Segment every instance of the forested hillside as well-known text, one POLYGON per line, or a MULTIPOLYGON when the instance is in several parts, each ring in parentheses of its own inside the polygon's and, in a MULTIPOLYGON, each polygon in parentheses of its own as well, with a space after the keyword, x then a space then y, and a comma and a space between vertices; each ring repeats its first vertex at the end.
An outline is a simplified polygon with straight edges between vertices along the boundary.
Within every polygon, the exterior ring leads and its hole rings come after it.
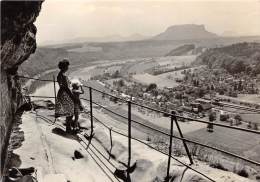
POLYGON ((260 74, 260 44, 258 43, 240 43, 236 44, 233 44, 229 46, 224 46, 224 47, 208 49, 196 59, 195 64, 205 64, 211 68, 222 68, 226 69, 229 73, 234 74, 242 72, 246 72, 249 74, 260 74))
MULTIPOLYGON (((98 43, 87 43, 66 45, 66 44, 56 47, 38 47, 36 51, 27 61, 26 60, 18 70, 24 74, 32 76, 53 68, 57 68, 58 62, 64 58, 69 58, 72 65, 85 65, 92 61, 99 60, 129 59, 144 57, 153 57, 164 56, 169 53, 174 50, 180 46, 185 45, 177 50, 177 54, 185 52, 194 46, 193 53, 196 54, 202 52, 202 47, 215 47, 216 41, 220 45, 231 43, 235 41, 241 41, 238 39, 233 39, 223 39, 206 41, 202 40, 195 43, 191 40, 187 41, 144 41, 122 42, 98 43), (100 51, 91 51, 86 47, 96 48, 100 51), (76 50, 75 48, 80 48, 80 52, 76 50)), ((199 64, 207 64, 211 67, 215 68, 220 67, 226 68, 229 72, 235 73, 246 70, 245 69, 260 73, 260 43, 240 43, 229 46, 209 49, 202 54, 195 62, 199 64)))
POLYGON ((71 65, 83 65, 89 63, 89 62, 97 60, 97 58, 96 58, 90 54, 87 54, 89 55, 83 53, 79 54, 79 53, 70 52, 63 48, 38 48, 36 52, 32 55, 31 55, 29 59, 24 62, 19 69, 20 73, 24 74, 25 75, 33 76, 48 70, 52 69, 57 68, 58 62, 62 60, 64 58, 69 58, 71 65))
POLYGON ((195 49, 195 45, 193 44, 187 44, 183 45, 172 50, 168 53, 167 52, 166 56, 178 56, 187 54, 188 52, 195 49))

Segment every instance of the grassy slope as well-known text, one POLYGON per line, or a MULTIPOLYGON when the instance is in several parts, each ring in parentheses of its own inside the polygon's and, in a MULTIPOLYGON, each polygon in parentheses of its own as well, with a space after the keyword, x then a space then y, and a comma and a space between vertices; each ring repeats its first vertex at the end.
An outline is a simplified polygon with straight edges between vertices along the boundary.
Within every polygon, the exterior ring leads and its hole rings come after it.
POLYGON ((257 134, 252 134, 250 133, 233 130, 226 128, 216 126, 214 127, 214 131, 213 133, 209 133, 206 129, 201 129, 187 134, 187 137, 190 138, 195 139, 202 142, 203 143, 208 144, 214 146, 218 146, 222 149, 224 149, 228 151, 234 152, 240 155, 243 155, 257 161, 259 161, 260 156, 259 149, 260 148, 259 137, 257 134), (246 154, 249 153, 249 150, 252 155, 248 155, 246 154))

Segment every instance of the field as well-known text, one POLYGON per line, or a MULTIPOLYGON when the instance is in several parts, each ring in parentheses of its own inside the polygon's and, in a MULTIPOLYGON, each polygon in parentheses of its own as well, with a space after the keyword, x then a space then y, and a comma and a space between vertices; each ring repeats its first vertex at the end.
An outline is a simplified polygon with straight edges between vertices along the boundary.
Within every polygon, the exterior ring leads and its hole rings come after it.
POLYGON ((178 67, 184 65, 188 65, 192 63, 196 58, 196 56, 195 55, 192 55, 188 56, 174 56, 160 57, 156 59, 156 62, 158 62, 160 66, 166 66, 171 68, 178 67))
POLYGON ((238 100, 244 101, 257 104, 260 104, 260 95, 258 94, 239 94, 238 96, 238 100))
POLYGON ((202 129, 186 134, 187 138, 195 139, 202 142, 203 143, 208 144, 212 146, 217 146, 228 151, 234 152, 237 154, 245 156, 256 161, 260 162, 260 142, 259 137, 257 134, 253 134, 249 133, 230 129, 216 126, 214 126, 214 131, 213 133, 209 133, 206 129, 202 129))
MULTIPOLYGON (((148 121, 158 127, 169 129, 170 127, 170 118, 168 117, 164 117, 161 115, 159 115, 154 112, 148 113, 150 112, 142 113, 139 110, 138 112, 138 108, 132 108, 132 113, 148 121)), ((205 129, 207 125, 202 123, 188 121, 186 122, 182 122, 178 121, 179 125, 183 133, 187 133, 198 130, 203 128, 205 129)), ((174 132, 177 132, 178 134, 178 130, 176 126, 174 126, 174 132)), ((123 110, 127 110, 126 106, 123 110)))
MULTIPOLYGON (((137 64, 136 66, 131 69, 134 70, 136 69, 134 68, 138 68, 135 75, 134 73, 133 77, 134 81, 135 81, 146 84, 155 83, 159 88, 168 87, 174 87, 178 85, 178 84, 175 79, 180 79, 184 76, 180 73, 184 70, 173 71, 156 75, 157 76, 149 74, 149 72, 143 72, 137 71, 139 70, 143 67, 145 67, 141 64, 137 64)), ((187 66, 191 64, 191 62, 195 60, 196 56, 171 56, 167 57, 158 57, 153 59, 153 62, 150 62, 150 68, 152 68, 156 67, 160 69, 161 67, 163 68, 172 69, 176 67, 187 66)), ((148 68, 147 63, 145 64, 146 68, 148 68)))
POLYGON ((217 97, 225 99, 229 99, 236 102, 246 102, 254 104, 260 104, 260 98, 259 94, 238 94, 238 97, 237 98, 233 97, 231 97, 224 95, 217 95, 217 97))
POLYGON ((124 75, 135 74, 144 73, 148 70, 154 67, 159 65, 158 63, 153 60, 155 59, 149 58, 144 58, 146 59, 140 58, 136 59, 135 60, 135 61, 128 62, 123 65, 121 71, 122 74, 124 75))
POLYGON ((258 123, 259 126, 260 122, 260 114, 241 114, 242 119, 245 121, 250 122, 248 121, 258 123))
POLYGON ((172 72, 159 75, 155 76, 148 73, 140 74, 133 75, 133 79, 138 82, 145 84, 149 84, 154 83, 160 88, 167 87, 174 87, 178 85, 178 83, 174 80, 177 78, 181 78, 184 76, 181 73, 181 71, 174 71, 176 72, 172 72))
MULTIPOLYGON (((184 136, 193 140, 216 147, 241 155, 254 160, 259 161, 260 157, 260 143, 259 136, 256 134, 249 133, 222 127, 214 126, 214 133, 209 133, 206 128, 207 124, 199 123, 194 121, 184 122, 179 122, 179 124, 184 136)), ((152 127, 168 133, 170 126, 170 118, 158 116, 156 113, 140 113, 136 107, 133 107, 132 110, 133 114, 132 115, 132 119, 152 127)), ((114 107, 110 107, 111 110, 124 116, 127 117, 127 109, 125 105, 117 106, 115 105, 114 107)), ((126 123, 128 121, 106 111, 103 111, 108 114, 113 118, 121 121, 126 123)), ((152 133, 157 134, 149 129, 140 129, 147 133, 152 133)), ((178 131, 174 123, 174 134, 178 136, 178 131)), ((137 124, 136 127, 141 128, 137 124)))
MULTIPOLYGON (((243 102, 254 104, 260 104, 260 99, 259 95, 255 94, 239 94, 237 98, 222 95, 218 95, 219 98, 228 99, 229 99, 237 105, 238 103, 243 102)), ((256 112, 248 111, 243 110, 234 108, 226 107, 224 107, 226 111, 227 111, 239 114, 241 115, 243 121, 250 122, 252 122, 260 124, 260 114, 256 112)))

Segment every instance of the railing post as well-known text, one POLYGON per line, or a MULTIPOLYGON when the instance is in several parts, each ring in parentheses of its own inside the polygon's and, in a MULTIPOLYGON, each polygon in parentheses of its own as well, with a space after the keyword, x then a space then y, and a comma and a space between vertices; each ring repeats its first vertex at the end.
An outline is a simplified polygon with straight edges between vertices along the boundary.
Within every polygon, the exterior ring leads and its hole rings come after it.
MULTIPOLYGON (((175 115, 175 122, 179 133, 181 138, 182 138, 183 143, 185 150, 189 158, 190 164, 191 166, 193 164, 193 160, 190 153, 187 145, 185 140, 183 138, 184 138, 181 130, 178 123, 177 118, 175 115)), ((171 114, 175 114, 175 112, 174 112, 171 114)))
POLYGON ((170 132, 170 136, 169 149, 168 160, 167 171, 167 175, 165 181, 168 182, 170 177, 169 175, 170 171, 171 158, 172 150, 172 145, 173 127, 174 116, 171 116, 171 121, 170 132))
POLYGON ((90 106, 90 114, 91 128, 91 137, 93 133, 93 115, 92 100, 92 89, 93 88, 89 87, 89 92, 90 106))
POLYGON ((128 101, 128 163, 127 178, 127 182, 130 182, 131 181, 130 174, 129 170, 131 165, 131 101, 128 101))
POLYGON ((54 88, 54 92, 55 102, 55 106, 56 104, 56 89, 55 76, 53 74, 53 78, 54 88))
POLYGON ((110 141, 110 145, 111 145, 109 158, 110 160, 110 158, 112 154, 111 155, 113 145, 112 134, 112 128, 109 128, 110 141))
MULTIPOLYGON (((56 108, 56 88, 55 77, 53 74, 53 78, 54 90, 54 102, 56 108)), ((57 117, 56 116, 56 111, 55 113, 54 116, 55 114, 53 125, 56 121, 57 117)))

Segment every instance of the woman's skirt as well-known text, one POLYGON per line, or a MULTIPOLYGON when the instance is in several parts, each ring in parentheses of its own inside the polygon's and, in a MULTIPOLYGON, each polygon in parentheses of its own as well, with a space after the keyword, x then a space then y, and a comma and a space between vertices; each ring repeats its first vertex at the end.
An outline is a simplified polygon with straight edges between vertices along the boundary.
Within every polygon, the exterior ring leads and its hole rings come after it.
POLYGON ((67 92, 61 89, 58 92, 56 101, 55 110, 55 115, 56 117, 63 116, 73 116, 74 114, 74 103, 72 99, 67 92))

